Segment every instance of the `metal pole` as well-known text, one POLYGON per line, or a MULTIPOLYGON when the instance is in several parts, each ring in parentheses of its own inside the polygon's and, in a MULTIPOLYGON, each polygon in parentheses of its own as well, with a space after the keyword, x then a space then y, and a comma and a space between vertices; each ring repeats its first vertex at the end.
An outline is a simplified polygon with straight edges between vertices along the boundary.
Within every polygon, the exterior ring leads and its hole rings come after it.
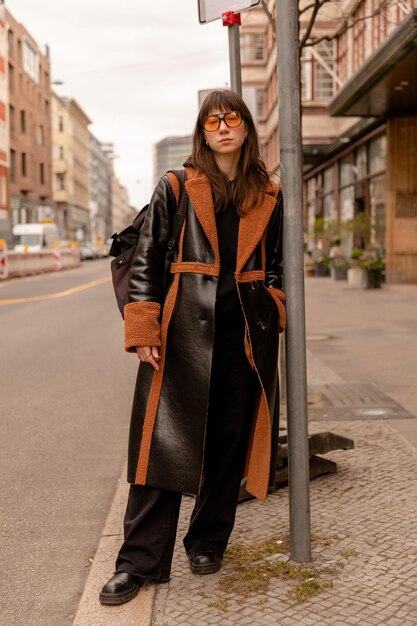
POLYGON ((228 26, 229 56, 231 84, 231 90, 241 96, 242 96, 241 60, 240 53, 240 14, 233 14, 233 12, 227 12, 222 14, 223 26, 228 26))
POLYGON ((298 3, 293 0, 276 0, 277 52, 280 155, 280 173, 285 203, 284 216, 284 276, 287 302, 286 360, 289 480, 290 540, 291 557, 294 561, 307 562, 311 560, 308 435, 304 287, 303 254, 301 133, 298 28, 298 3))

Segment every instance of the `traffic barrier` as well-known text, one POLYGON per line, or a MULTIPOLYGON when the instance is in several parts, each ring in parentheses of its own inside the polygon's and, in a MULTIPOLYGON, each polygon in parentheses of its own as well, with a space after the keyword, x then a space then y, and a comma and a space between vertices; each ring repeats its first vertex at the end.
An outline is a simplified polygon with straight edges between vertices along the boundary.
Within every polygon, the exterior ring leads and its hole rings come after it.
POLYGON ((54 267, 54 270, 61 270, 62 268, 61 256, 59 246, 59 242, 55 241, 53 244, 54 267))
POLYGON ((76 267, 80 265, 80 258, 79 249, 65 249, 59 250, 55 248, 52 250, 46 250, 38 252, 24 251, 25 252, 7 251, 5 253, 7 259, 4 265, 1 264, 2 253, 0 247, 0 265, 7 268, 7 276, 2 276, 0 271, 0 278, 25 276, 64 269, 68 269, 76 267))
POLYGON ((8 276, 8 254, 7 243, 4 239, 0 239, 0 279, 6 279, 8 276))

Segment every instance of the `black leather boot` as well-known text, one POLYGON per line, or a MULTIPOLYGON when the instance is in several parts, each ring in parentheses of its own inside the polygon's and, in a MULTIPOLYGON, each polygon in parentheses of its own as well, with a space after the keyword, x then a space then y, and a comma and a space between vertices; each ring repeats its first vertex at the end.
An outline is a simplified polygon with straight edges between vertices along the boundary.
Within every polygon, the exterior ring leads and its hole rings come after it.
POLYGON ((125 603, 133 599, 137 595, 140 588, 145 582, 144 580, 129 573, 125 572, 116 572, 103 587, 98 598, 102 604, 116 605, 125 603))
POLYGON ((222 559, 220 555, 216 552, 213 551, 211 552, 192 553, 189 557, 189 562, 192 573, 197 574, 208 574, 217 572, 220 568, 222 563, 222 559))

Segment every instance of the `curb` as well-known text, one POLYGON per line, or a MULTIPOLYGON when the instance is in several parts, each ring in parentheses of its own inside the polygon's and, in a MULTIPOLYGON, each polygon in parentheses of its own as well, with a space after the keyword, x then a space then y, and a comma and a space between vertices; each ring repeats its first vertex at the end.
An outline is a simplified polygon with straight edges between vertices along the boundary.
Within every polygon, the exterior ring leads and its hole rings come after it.
POLYGON ((118 551, 123 540, 123 517, 127 500, 129 485, 126 481, 126 467, 124 467, 116 489, 115 495, 103 531, 73 622, 73 626, 150 626, 152 619, 152 611, 156 585, 146 585, 142 587, 135 599, 123 605, 105 606, 100 604, 98 597, 99 592, 104 583, 110 578, 114 571, 114 564, 118 551))

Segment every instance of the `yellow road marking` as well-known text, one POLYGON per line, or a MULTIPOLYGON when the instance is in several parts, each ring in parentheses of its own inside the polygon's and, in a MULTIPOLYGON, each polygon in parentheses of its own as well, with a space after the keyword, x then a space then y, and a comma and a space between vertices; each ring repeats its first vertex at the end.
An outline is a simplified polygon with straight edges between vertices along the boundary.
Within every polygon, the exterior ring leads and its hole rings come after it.
POLYGON ((111 280, 111 276, 108 276, 103 278, 72 288, 63 291, 45 295, 41 296, 35 296, 23 298, 6 299, 0 300, 0 306, 7 305, 31 302, 41 301, 55 299, 68 296, 73 294, 107 282, 111 280))

